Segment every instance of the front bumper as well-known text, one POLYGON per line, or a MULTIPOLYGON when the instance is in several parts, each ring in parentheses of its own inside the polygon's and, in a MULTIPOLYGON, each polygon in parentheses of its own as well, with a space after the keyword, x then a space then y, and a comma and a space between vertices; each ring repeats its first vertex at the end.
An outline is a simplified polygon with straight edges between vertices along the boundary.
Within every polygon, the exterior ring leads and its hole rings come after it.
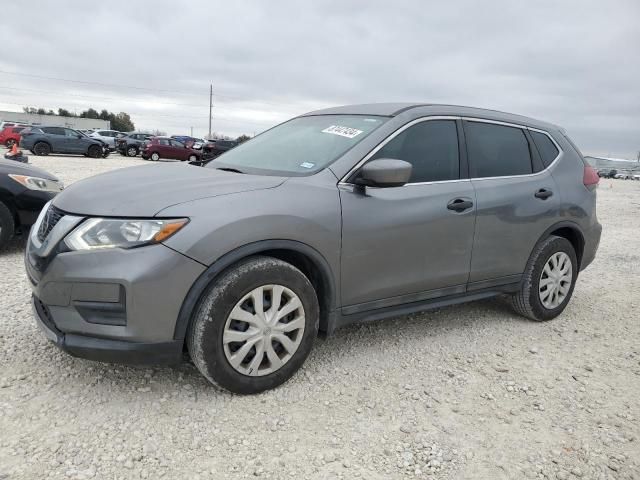
POLYGON ((156 343, 131 342, 98 338, 68 333, 66 334, 57 329, 51 318, 48 308, 34 295, 31 300, 37 324, 43 332, 45 336, 59 348, 72 356, 102 362, 132 364, 175 364, 181 362, 183 342, 175 340, 170 342, 156 343))
POLYGON ((29 237, 25 257, 25 265, 32 289, 34 306, 37 321, 47 337, 64 350, 75 356, 101 361, 124 363, 145 363, 152 364, 177 362, 181 359, 183 338, 175 338, 175 327, 181 305, 191 286, 204 270, 204 266, 161 244, 127 250, 111 249, 83 252, 65 251, 59 247, 66 233, 81 221, 69 214, 66 219, 60 220, 42 244, 38 241, 37 232, 41 218, 36 223, 29 237))

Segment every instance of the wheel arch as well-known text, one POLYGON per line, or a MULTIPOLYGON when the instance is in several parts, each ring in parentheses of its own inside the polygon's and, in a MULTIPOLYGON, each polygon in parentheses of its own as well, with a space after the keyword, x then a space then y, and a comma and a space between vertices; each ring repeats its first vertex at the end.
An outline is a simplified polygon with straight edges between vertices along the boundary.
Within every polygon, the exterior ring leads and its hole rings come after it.
POLYGON ((198 306, 204 293, 214 280, 225 271, 247 257, 259 255, 274 257, 291 264, 303 272, 312 284, 317 293, 320 309, 320 318, 319 327, 320 331, 329 334, 334 330, 335 326, 337 295, 336 279, 329 264, 323 256, 312 247, 301 242, 289 240, 265 240, 245 245, 229 252, 218 259, 201 274, 191 287, 182 303, 178 316, 174 333, 174 340, 184 341, 193 313, 198 306))
POLYGON ((34 151, 37 144, 38 145, 39 143, 43 143, 49 146, 50 150, 53 154, 54 151, 51 142, 45 139, 40 139, 42 140, 36 140, 33 145, 34 151))
POLYGON ((558 236, 564 238, 570 242, 575 250, 578 263, 578 271, 580 268, 584 252, 585 242, 585 237, 579 225, 573 222, 565 221, 564 222, 560 222, 553 225, 546 230, 536 243, 537 246, 542 241, 551 236, 558 236))

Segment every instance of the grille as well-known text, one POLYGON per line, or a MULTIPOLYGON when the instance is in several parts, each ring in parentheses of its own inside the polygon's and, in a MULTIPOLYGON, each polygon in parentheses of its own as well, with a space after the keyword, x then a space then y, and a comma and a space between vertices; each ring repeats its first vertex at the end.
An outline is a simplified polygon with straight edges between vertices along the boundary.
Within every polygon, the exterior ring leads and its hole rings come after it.
POLYGON ((38 239, 42 242, 46 239, 50 232, 64 215, 62 211, 51 205, 47 211, 39 227, 37 234, 38 239))

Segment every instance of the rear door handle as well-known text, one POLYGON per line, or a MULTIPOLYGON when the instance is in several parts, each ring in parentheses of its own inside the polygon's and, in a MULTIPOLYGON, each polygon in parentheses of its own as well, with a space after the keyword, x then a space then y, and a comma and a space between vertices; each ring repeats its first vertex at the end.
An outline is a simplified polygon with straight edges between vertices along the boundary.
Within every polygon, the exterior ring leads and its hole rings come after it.
POLYGON ((544 189, 539 189, 534 195, 535 197, 540 199, 545 200, 553 195, 553 191, 547 190, 543 188, 544 189))
POLYGON ((461 212, 470 208, 473 206, 473 202, 460 198, 458 198, 451 201, 447 204, 447 208, 457 212, 461 212))

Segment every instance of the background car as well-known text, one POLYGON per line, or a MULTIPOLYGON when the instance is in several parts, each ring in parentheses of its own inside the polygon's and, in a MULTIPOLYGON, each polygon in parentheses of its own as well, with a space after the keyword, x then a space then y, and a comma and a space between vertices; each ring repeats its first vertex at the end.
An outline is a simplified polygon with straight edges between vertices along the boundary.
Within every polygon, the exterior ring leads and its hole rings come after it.
POLYGON ((96 130, 89 134, 90 137, 99 139, 106 143, 111 151, 114 151, 116 148, 116 139, 126 135, 125 133, 113 130, 96 130))
POLYGON ((20 147, 24 149, 29 150, 36 155, 41 155, 45 156, 51 153, 78 154, 82 154, 89 157, 98 158, 108 155, 109 150, 107 144, 99 139, 90 137, 76 130, 63 127, 52 127, 44 126, 42 127, 36 127, 26 128, 21 132, 20 147))
POLYGON ((0 123, 0 130, 2 130, 7 127, 20 126, 24 127, 31 126, 30 124, 22 122, 4 121, 0 123))
POLYGON ((116 139, 116 146, 118 151, 123 155, 134 157, 141 151, 145 141, 153 138, 153 135, 145 133, 131 132, 126 135, 116 139))
POLYGON ((198 166, 202 166, 208 163, 222 154, 238 145, 237 141, 229 140, 208 140, 202 147, 202 154, 193 164, 198 166))
POLYGON ((200 158, 200 152, 192 149, 175 139, 170 137, 154 137, 145 142, 141 155, 143 159, 149 159, 156 161, 163 159, 171 159, 194 162, 200 158))
POLYGON ((24 126, 10 126, 4 128, 0 133, 0 144, 4 144, 7 148, 11 148, 14 144, 19 143, 20 139, 20 132, 27 128, 24 126))
POLYGON ((41 169, 26 164, 4 160, 0 160, 0 251, 4 248, 16 232, 27 231, 30 226, 34 224, 43 206, 59 192, 63 189, 63 185, 56 177, 41 169))

